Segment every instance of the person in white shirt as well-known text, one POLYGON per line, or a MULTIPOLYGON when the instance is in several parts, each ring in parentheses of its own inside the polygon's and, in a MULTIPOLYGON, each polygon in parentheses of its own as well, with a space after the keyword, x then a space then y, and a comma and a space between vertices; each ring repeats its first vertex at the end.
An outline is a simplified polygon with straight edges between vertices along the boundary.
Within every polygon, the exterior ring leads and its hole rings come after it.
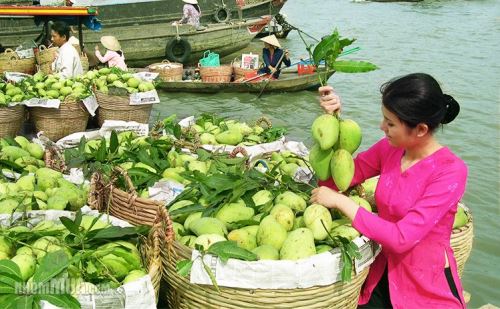
POLYGON ((59 49, 55 60, 52 64, 52 71, 60 76, 64 78, 71 78, 83 74, 83 70, 80 58, 76 49, 68 41, 70 37, 70 28, 65 22, 55 22, 51 28, 51 40, 59 49))

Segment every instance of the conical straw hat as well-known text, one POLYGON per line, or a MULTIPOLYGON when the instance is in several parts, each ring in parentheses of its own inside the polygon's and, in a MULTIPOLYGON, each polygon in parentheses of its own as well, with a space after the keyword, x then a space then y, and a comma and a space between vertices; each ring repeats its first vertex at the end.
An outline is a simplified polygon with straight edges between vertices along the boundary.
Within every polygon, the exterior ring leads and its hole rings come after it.
POLYGON ((113 36, 102 36, 100 40, 102 45, 107 49, 113 51, 117 51, 121 50, 121 46, 117 39, 113 36))
POLYGON ((271 45, 276 47, 281 48, 281 46, 278 40, 275 35, 270 35, 268 36, 260 39, 260 40, 271 45))
POLYGON ((198 1, 196 0, 181 0, 184 2, 190 4, 198 4, 198 1))

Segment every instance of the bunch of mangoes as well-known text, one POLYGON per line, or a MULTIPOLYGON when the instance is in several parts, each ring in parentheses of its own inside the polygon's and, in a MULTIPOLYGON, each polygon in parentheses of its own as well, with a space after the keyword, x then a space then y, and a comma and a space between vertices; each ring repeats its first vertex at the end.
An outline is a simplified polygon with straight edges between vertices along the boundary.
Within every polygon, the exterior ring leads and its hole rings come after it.
POLYGON ((362 136, 361 130, 359 126, 355 121, 348 119, 340 119, 335 115, 325 114, 316 118, 312 125, 312 135, 315 141, 309 155, 310 163, 318 179, 325 180, 332 178, 339 191, 344 192, 349 188, 354 174, 354 163, 352 155, 358 148, 361 142, 362 136))
POLYGON ((83 78, 91 80, 98 90, 104 93, 108 93, 110 87, 126 89, 128 93, 147 92, 155 89, 155 85, 151 82, 143 81, 137 78, 131 73, 121 70, 117 68, 100 68, 102 69, 89 71, 84 74, 83 78))

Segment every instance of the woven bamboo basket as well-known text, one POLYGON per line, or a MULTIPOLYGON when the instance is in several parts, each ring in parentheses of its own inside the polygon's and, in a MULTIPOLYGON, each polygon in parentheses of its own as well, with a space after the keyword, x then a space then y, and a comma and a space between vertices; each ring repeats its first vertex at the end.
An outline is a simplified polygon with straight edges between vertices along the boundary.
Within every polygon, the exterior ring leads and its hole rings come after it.
POLYGON ((141 254, 145 265, 147 265, 148 273, 151 278, 153 286, 155 290, 156 300, 158 301, 160 286, 162 279, 162 271, 161 248, 163 243, 163 239, 165 239, 165 230, 163 224, 163 222, 160 218, 152 227, 146 240, 141 244, 140 249, 141 254))
POLYGON ((150 199, 139 197, 131 180, 126 171, 119 167, 115 167, 112 175, 109 181, 105 181, 102 175, 98 173, 93 174, 91 180, 91 188, 88 201, 89 207, 112 215, 135 225, 142 225, 153 226, 156 221, 166 216, 163 210, 166 211, 163 203, 150 199), (122 176, 128 188, 127 192, 115 186, 119 175, 122 176))
MULTIPOLYGON (((457 264, 458 273, 460 277, 462 276, 464 269, 465 264, 470 255, 472 249, 473 239, 473 219, 470 210, 464 207, 466 209, 466 213, 468 217, 468 221, 466 225, 459 228, 453 230, 450 241, 451 242, 451 246, 454 252, 455 257, 457 264)), ((459 207, 463 207, 463 205, 459 204, 459 207)))
POLYGON ((115 167, 111 176, 111 180, 105 181, 101 173, 94 173, 91 178, 90 191, 88 199, 88 205, 93 209, 106 213, 135 225, 144 225, 151 226, 150 239, 144 255, 150 263, 149 273, 152 279, 157 298, 158 298, 162 276, 162 270, 163 264, 161 258, 161 249, 164 245, 165 239, 173 239, 174 232, 171 220, 166 209, 162 203, 148 199, 138 197, 132 182, 125 171, 119 167, 115 167), (128 193, 114 186, 118 175, 123 175, 129 189, 128 193))
POLYGON ((129 96, 121 96, 109 95, 96 90, 94 92, 99 105, 98 114, 98 125, 101 127, 105 120, 114 120, 133 121, 141 123, 148 123, 152 108, 152 104, 144 105, 130 105, 130 101, 129 96))
POLYGON ((59 109, 35 107, 30 108, 30 116, 33 121, 37 131, 43 131, 45 136, 54 141, 73 133, 85 131, 89 116, 88 112, 80 101, 77 101, 72 98, 66 98, 66 100, 60 104, 59 109))
POLYGON ((260 308, 264 309, 275 308, 356 308, 361 288, 368 273, 368 267, 357 275, 353 274, 351 282, 347 283, 338 282, 328 286, 318 286, 301 289, 249 289, 220 287, 220 294, 212 285, 203 285, 191 284, 188 278, 179 276, 176 272, 176 261, 191 258, 191 249, 175 241, 170 252, 168 246, 162 246, 162 254, 164 277, 168 283, 167 298, 170 308, 229 308, 233 309, 248 308, 260 308))
POLYGON ((24 73, 32 75, 36 72, 35 58, 26 58, 22 59, 18 56, 16 52, 11 49, 7 49, 4 53, 0 59, 0 74, 3 74, 5 72, 17 72, 24 73))
POLYGON ((206 67, 200 66, 200 72, 201 78, 203 82, 216 83, 226 83, 231 81, 233 69, 232 65, 222 65, 217 67, 206 67))
POLYGON ((159 73, 159 76, 162 80, 167 82, 172 81, 182 81, 183 69, 183 64, 180 63, 170 62, 168 60, 164 60, 160 63, 155 63, 148 66, 149 71, 152 72, 159 73))
POLYGON ((18 105, 11 107, 0 107, 0 138, 6 137, 8 136, 13 137, 17 135, 21 129, 24 121, 24 105, 18 105))
POLYGON ((35 52, 35 54, 36 62, 40 65, 53 62, 56 56, 58 49, 57 47, 52 47, 48 48, 44 45, 40 45, 37 52, 35 52))
POLYGON ((232 64, 234 73, 234 79, 237 80, 242 79, 246 79, 246 76, 249 74, 255 73, 258 71, 254 69, 249 69, 243 68, 241 67, 241 63, 238 61, 234 60, 232 64))

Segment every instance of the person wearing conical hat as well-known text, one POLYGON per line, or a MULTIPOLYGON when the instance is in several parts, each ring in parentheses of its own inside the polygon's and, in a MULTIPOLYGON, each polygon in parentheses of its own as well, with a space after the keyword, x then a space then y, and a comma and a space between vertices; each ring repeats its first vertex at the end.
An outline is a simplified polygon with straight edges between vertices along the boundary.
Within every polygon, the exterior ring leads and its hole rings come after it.
POLYGON ((272 75, 272 77, 278 79, 280 72, 279 70, 282 64, 285 64, 287 67, 291 65, 291 63, 288 50, 283 51, 279 42, 275 35, 270 35, 260 39, 260 40, 264 42, 263 57, 264 67, 261 68, 258 73, 261 74, 267 73, 272 75))
POLYGON ((100 40, 101 43, 107 50, 104 56, 101 55, 98 45, 95 46, 95 54, 101 63, 107 63, 108 67, 117 67, 125 71, 127 67, 125 63, 125 58, 119 42, 114 36, 103 36, 100 40))
POLYGON ((197 0, 181 0, 185 3, 183 7, 183 17, 178 21, 173 23, 173 25, 180 24, 189 24, 194 26, 195 28, 199 28, 200 26, 201 9, 200 8, 197 0))

